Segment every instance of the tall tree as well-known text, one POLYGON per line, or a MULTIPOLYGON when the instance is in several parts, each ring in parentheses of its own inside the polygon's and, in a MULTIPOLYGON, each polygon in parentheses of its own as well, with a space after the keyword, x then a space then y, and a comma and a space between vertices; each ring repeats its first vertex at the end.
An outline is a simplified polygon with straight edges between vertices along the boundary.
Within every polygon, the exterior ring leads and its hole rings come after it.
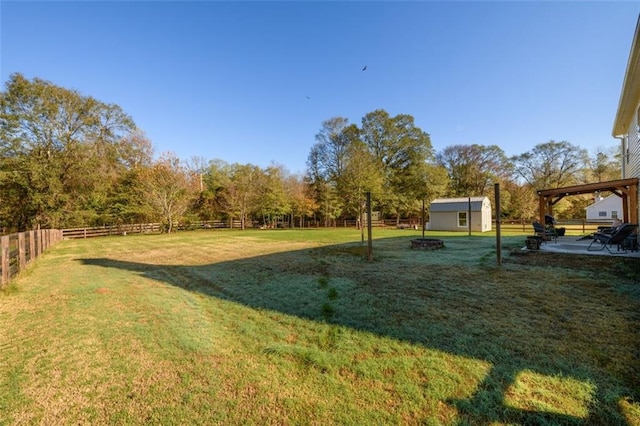
POLYGON ((343 206, 338 197, 337 182, 342 178, 347 162, 348 148, 351 140, 344 130, 349 126, 347 118, 335 117, 322 122, 322 128, 316 136, 316 142, 312 147, 307 162, 307 169, 308 179, 312 188, 312 192, 317 203, 320 207, 320 213, 326 225, 341 214, 343 206))
POLYGON ((197 181, 186 169, 175 155, 170 153, 165 153, 154 165, 141 171, 141 186, 143 190, 142 195, 158 216, 163 218, 167 226, 167 232, 172 233, 175 222, 180 220, 190 204, 192 198, 197 191, 197 181))
POLYGON ((534 189, 557 188, 582 183, 580 177, 588 159, 587 151, 565 141, 557 142, 552 140, 548 142, 536 145, 531 151, 511 158, 516 176, 524 181, 534 189))
POLYGON ((272 164, 264 170, 257 201, 262 219, 263 223, 274 225, 276 221, 283 218, 291 212, 291 201, 289 198, 289 194, 286 188, 286 180, 289 173, 282 165, 272 164))
POLYGON ((589 161, 590 181, 601 182, 619 179, 621 178, 620 149, 619 145, 618 147, 607 150, 601 147, 595 150, 592 157, 590 157, 589 161))
POLYGON ((200 182, 201 190, 198 197, 194 201, 192 206, 193 212, 202 220, 224 219, 226 216, 227 205, 226 204, 226 188, 229 186, 231 177, 231 166, 223 160, 219 159, 209 160, 202 172, 200 182))
POLYGON ((79 220, 84 221, 96 215, 96 208, 107 199, 108 186, 116 174, 113 169, 119 167, 118 143, 136 129, 133 121, 116 105, 102 103, 95 99, 36 78, 30 81, 20 74, 11 74, 0 97, 0 172, 0 192, 7 194, 3 199, 0 221, 12 228, 21 229, 37 226, 49 227, 72 226, 79 220))
POLYGON ((302 228, 305 226, 305 218, 311 217, 318 206, 312 196, 311 189, 307 184, 305 179, 303 176, 291 175, 286 178, 286 189, 289 195, 288 196, 291 202, 291 212, 293 217, 292 226, 295 226, 295 217, 298 217, 298 226, 302 228))
POLYGON ((337 192, 343 202, 344 208, 344 212, 356 216, 362 220, 364 212, 364 202, 367 192, 372 193, 372 199, 379 199, 382 193, 383 187, 383 174, 373 156, 364 143, 356 138, 355 126, 349 130, 352 134, 352 141, 347 149, 345 167, 342 174, 337 182, 337 192))
POLYGON ((236 164, 229 166, 229 180, 225 190, 225 210, 232 226, 234 218, 239 218, 241 222, 241 228, 245 230, 251 214, 257 210, 257 202, 260 191, 260 183, 262 179, 262 170, 257 166, 249 164, 236 164))
POLYGON ((501 193, 501 209, 503 214, 513 219, 518 219, 522 221, 528 221, 537 216, 538 212, 537 196, 535 191, 527 184, 523 184, 512 181, 506 181, 504 187, 501 193))
POLYGON ((436 155, 437 162, 446 169, 450 183, 448 195, 453 197, 466 196, 476 196, 487 195, 491 189, 493 183, 503 181, 511 174, 511 164, 501 148, 496 145, 486 146, 474 144, 470 145, 455 145, 449 146, 436 155))
POLYGON ((316 163, 313 168, 317 174, 331 181, 337 181, 341 176, 346 166, 348 148, 351 141, 344 130, 349 126, 347 118, 335 117, 322 122, 322 128, 316 136, 316 143, 312 148, 312 154, 316 163))
POLYGON ((415 200, 420 198, 425 186, 425 163, 433 158, 433 150, 429 135, 416 126, 412 116, 403 114, 392 117, 384 110, 380 109, 367 114, 363 117, 360 133, 361 138, 368 147, 384 176, 384 194, 380 201, 381 207, 388 212, 398 216, 410 206, 415 205, 415 200))

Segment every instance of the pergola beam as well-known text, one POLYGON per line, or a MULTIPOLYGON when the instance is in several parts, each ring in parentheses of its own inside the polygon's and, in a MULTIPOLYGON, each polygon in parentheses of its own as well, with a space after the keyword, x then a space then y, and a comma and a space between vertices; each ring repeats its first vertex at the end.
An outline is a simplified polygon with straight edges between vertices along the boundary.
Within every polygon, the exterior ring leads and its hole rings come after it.
POLYGON ((639 178, 630 178, 604 182, 593 183, 560 188, 546 189, 537 191, 539 198, 539 210, 540 222, 544 224, 544 218, 545 214, 552 215, 554 205, 566 196, 594 193, 602 191, 609 191, 621 197, 623 204, 623 222, 638 224, 638 192, 639 178))

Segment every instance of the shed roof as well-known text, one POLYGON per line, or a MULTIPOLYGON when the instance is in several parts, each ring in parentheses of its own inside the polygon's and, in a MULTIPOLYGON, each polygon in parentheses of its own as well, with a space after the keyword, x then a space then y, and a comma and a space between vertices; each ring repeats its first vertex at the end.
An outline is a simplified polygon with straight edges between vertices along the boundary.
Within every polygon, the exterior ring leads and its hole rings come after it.
POLYGON ((435 199, 431 202, 430 209, 431 212, 465 211, 469 209, 469 201, 471 201, 471 211, 482 211, 483 202, 489 198, 485 197, 462 197, 460 198, 445 198, 435 199))

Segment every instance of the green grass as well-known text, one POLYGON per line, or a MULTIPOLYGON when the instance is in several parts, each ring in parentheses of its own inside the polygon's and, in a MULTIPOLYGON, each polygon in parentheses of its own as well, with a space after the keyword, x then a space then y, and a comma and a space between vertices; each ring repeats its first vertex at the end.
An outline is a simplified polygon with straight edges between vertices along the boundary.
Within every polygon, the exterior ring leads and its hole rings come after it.
POLYGON ((434 251, 411 250, 409 240, 422 234, 418 231, 374 230, 374 260, 368 263, 358 230, 198 231, 166 235, 136 235, 65 241, 45 253, 0 296, 0 424, 451 424, 640 424, 640 286, 639 260, 520 251, 524 235, 503 235, 503 266, 496 266, 495 239, 490 235, 427 232, 429 237, 444 238, 446 248, 434 251))

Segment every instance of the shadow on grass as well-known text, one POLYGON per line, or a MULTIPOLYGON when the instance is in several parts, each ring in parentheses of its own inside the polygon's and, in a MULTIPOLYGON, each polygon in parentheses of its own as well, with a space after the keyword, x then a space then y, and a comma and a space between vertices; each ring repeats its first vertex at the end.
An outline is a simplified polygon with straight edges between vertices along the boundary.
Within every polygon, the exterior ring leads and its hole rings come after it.
MULTIPOLYGON (((640 400, 640 343, 637 293, 616 289, 618 268, 612 263, 620 260, 568 258, 566 265, 562 266, 562 255, 538 253, 508 255, 502 268, 495 267, 491 259, 495 249, 483 239, 446 238, 446 249, 435 252, 410 251, 407 238, 377 240, 374 262, 365 262, 365 247, 357 244, 345 244, 285 252, 204 265, 159 265, 104 258, 79 259, 82 264, 131 271, 151 279, 255 308, 272 310, 316 321, 324 321, 410 342, 454 354, 489 361, 493 367, 471 399, 446 401, 458 408, 464 421, 474 424, 513 422, 524 424, 625 424, 624 415, 618 406, 620 399, 640 400), (593 385, 594 391, 590 401, 585 401, 587 415, 571 415, 528 407, 514 407, 507 401, 523 372, 577 380, 593 385), (588 262, 595 262, 591 271, 588 262)), ((640 262, 626 267, 636 271, 640 262)))

